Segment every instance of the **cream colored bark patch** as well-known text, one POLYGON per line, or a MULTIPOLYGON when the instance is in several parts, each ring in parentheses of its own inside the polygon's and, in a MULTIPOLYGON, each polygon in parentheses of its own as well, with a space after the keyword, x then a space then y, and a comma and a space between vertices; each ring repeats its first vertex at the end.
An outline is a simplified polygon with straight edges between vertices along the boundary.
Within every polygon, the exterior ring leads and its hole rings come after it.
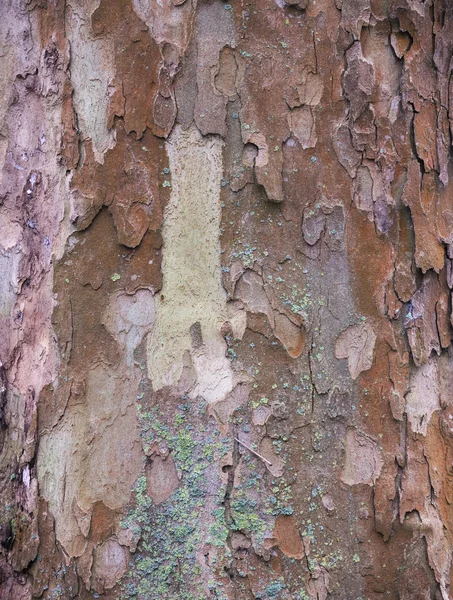
POLYGON ((273 330, 275 335, 281 342, 291 357, 295 358, 299 357, 302 352, 304 343, 304 336, 300 327, 296 325, 285 315, 273 309, 265 290, 262 277, 248 268, 241 276, 237 282, 235 289, 235 298, 240 300, 245 304, 248 311, 257 314, 262 314, 266 315, 270 326, 273 330))
POLYGON ((440 585, 443 600, 449 600, 451 597, 448 590, 450 582, 450 572, 452 561, 452 554, 451 544, 446 535, 446 529, 438 509, 429 502, 425 502, 425 511, 421 515, 427 546, 429 562, 435 574, 436 579, 440 585))
POLYGON ((171 198, 165 214, 163 230, 163 285, 161 293, 156 299, 156 321, 148 340, 148 369, 155 390, 176 384, 181 377, 184 353, 188 350, 198 379, 191 391, 191 397, 200 395, 210 402, 221 400, 232 390, 232 374, 229 361, 225 355, 226 345, 220 333, 221 324, 226 320, 226 295, 221 283, 219 238, 220 224, 220 208, 219 197, 222 173, 222 141, 213 137, 203 137, 194 126, 185 132, 177 125, 166 143, 171 173, 171 198), (195 337, 190 332, 198 332, 195 337))
POLYGON ((353 325, 341 332, 336 341, 335 346, 335 356, 340 359, 343 358, 348 358, 348 368, 352 379, 356 379, 362 371, 370 369, 372 365, 376 336, 370 325, 364 323, 359 325, 353 325))
POLYGON ((260 444, 259 451, 262 456, 270 462, 266 463, 266 468, 271 472, 274 477, 281 477, 283 473, 283 468, 284 464, 282 458, 277 454, 276 454, 272 439, 269 437, 264 437, 260 444))
POLYGON ((139 380, 135 373, 131 373, 131 379, 115 377, 116 373, 109 367, 99 364, 87 373, 85 394, 80 403, 71 403, 57 426, 51 431, 40 438, 38 461, 38 477, 41 495, 49 501, 50 510, 55 519, 56 536, 69 556, 81 556, 86 546, 86 539, 80 521, 80 511, 87 513, 95 502, 100 501, 113 510, 119 509, 129 501, 132 487, 142 470, 141 444, 136 419, 133 390, 138 386, 139 380))
POLYGON ((440 408, 440 395, 437 366, 436 362, 432 358, 429 362, 415 369, 411 375, 410 380, 410 390, 406 396, 406 411, 411 428, 414 433, 420 433, 426 436, 427 427, 433 413, 440 408))
POLYGON ((298 139, 303 149, 311 148, 316 146, 317 141, 314 117, 311 108, 307 106, 302 106, 304 107, 296 108, 290 112, 287 118, 289 127, 293 133, 298 139))
POLYGON ((95 39, 91 31, 91 16, 99 4, 99 0, 89 0, 88 2, 78 3, 77 7, 69 5, 66 17, 66 34, 71 44, 71 82, 74 88, 74 102, 79 124, 83 137, 92 139, 95 159, 103 163, 103 155, 106 149, 114 146, 114 137, 107 127, 109 99, 109 85, 113 80, 115 72, 113 62, 114 51, 112 42, 107 38, 95 39))
POLYGON ((247 386, 243 384, 239 384, 234 389, 225 399, 216 403, 211 405, 211 413, 216 416, 221 431, 225 434, 228 432, 230 418, 236 409, 246 404, 248 396, 247 386))
POLYGON ((109 304, 103 318, 103 323, 120 345, 121 347, 126 349, 125 357, 128 366, 133 365, 133 353, 135 348, 139 345, 145 334, 151 327, 153 323, 155 315, 155 306, 152 292, 146 289, 140 289, 135 294, 131 295, 121 292, 111 297, 109 304))
POLYGON ((109 539, 94 550, 93 571, 93 587, 98 593, 102 593, 106 590, 113 588, 117 582, 124 574, 127 568, 127 557, 125 549, 114 539, 109 539))
MULTIPOLYGON (((129 500, 134 483, 143 471, 142 448, 136 414, 136 392, 141 379, 141 371, 134 364, 133 353, 153 324, 155 313, 153 294, 147 289, 139 289, 132 295, 121 292, 111 295, 104 311, 102 322, 117 342, 120 360, 114 365, 99 363, 87 366, 87 372, 83 381, 73 381, 73 388, 80 391, 69 396, 65 412, 53 429, 41 431, 38 454, 38 478, 41 496, 48 500, 50 511, 55 519, 56 537, 70 557, 85 554, 93 504, 100 502, 113 511, 122 508, 129 500)), ((98 552, 95 564, 102 586, 109 587, 111 582, 103 573, 111 568, 111 573, 119 573, 124 562, 115 544, 108 544, 98 552), (109 557, 118 563, 110 568, 109 557)), ((112 581, 119 578, 116 574, 112 581)))
POLYGON ((345 464, 341 478, 343 482, 349 485, 365 484, 369 485, 373 485, 380 474, 383 463, 377 443, 370 437, 353 429, 349 429, 346 435, 345 444, 345 464))

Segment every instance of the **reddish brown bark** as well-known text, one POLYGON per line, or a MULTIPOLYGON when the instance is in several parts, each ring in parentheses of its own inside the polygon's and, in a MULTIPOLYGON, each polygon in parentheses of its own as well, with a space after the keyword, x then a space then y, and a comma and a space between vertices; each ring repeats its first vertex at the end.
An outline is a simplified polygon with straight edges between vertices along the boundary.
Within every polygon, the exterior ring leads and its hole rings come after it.
POLYGON ((0 334, 0 598, 205 599, 450 599, 451 595, 452 546, 453 376, 451 293, 453 282, 452 101, 453 9, 449 0, 333 0, 232 2, 184 0, 6 0, 2 5, 0 89, 0 334))

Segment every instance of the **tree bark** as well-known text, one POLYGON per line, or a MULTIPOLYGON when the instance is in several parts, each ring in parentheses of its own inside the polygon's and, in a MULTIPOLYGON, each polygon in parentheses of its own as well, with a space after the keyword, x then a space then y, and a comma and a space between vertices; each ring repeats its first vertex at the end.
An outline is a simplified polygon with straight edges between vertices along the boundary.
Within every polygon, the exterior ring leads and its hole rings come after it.
POLYGON ((453 4, 448 0, 264 0, 228 4, 215 0, 4 0, 1 4, 0 169, 0 599, 136 599, 429 600, 451 599, 453 543, 453 367, 451 300, 453 281, 453 78, 453 4))

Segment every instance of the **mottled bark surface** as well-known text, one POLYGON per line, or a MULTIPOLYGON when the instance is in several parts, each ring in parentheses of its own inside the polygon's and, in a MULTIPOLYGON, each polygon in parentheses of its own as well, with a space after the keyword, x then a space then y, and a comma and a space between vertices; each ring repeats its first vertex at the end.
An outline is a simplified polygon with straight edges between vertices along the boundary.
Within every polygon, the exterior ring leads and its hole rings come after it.
POLYGON ((0 296, 0 599, 153 599, 446 600, 452 597, 453 515, 453 358, 450 290, 453 286, 453 163, 451 159, 453 116, 453 4, 448 0, 261 0, 226 3, 216 0, 2 0, 0 10, 0 296))

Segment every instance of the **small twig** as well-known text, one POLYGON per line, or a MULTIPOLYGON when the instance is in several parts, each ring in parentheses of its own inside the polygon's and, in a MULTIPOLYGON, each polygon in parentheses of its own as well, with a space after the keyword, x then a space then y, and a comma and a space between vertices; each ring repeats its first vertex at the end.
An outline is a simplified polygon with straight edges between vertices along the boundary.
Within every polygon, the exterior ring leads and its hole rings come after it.
POLYGON ((237 438, 235 437, 234 439, 240 444, 251 452, 270 466, 272 466, 272 463, 267 459, 258 453, 243 442, 237 438))

